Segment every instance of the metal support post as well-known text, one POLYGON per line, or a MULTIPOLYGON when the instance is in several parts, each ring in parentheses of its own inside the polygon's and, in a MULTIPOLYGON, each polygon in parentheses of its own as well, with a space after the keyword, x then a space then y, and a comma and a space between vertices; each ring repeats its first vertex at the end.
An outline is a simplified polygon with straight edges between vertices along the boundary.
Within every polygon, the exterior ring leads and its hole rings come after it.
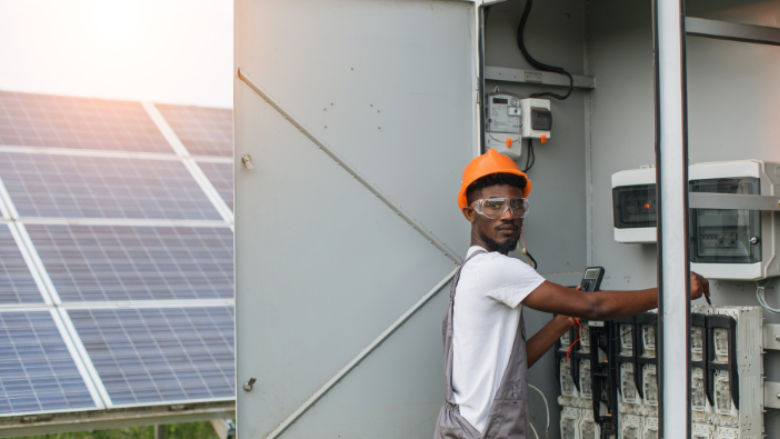
POLYGON ((687 167, 687 138, 685 64, 684 0, 654 0, 654 33, 656 80, 656 151, 659 218, 658 230, 659 336, 659 428, 660 438, 690 438, 689 322, 689 272, 687 248, 687 167))

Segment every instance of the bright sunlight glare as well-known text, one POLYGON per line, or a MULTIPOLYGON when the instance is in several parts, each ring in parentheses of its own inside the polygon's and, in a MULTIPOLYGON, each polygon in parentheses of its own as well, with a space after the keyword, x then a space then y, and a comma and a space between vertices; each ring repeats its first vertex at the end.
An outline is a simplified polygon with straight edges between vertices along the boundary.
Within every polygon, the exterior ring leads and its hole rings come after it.
POLYGON ((227 107, 232 107, 233 35, 233 1, 226 0, 0 0, 0 71, 0 90, 36 92, 41 93, 227 107))

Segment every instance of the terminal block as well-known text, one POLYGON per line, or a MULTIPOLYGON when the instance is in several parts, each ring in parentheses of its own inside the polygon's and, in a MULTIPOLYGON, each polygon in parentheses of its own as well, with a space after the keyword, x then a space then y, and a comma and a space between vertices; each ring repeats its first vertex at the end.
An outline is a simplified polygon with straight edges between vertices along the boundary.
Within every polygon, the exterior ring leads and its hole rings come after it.
MULTIPOLYGON (((576 338, 574 333, 564 336, 556 349, 562 394, 557 400, 562 407, 561 436, 566 439, 575 438, 655 439, 659 437, 658 415, 659 397, 659 379, 657 313, 647 312, 630 318, 604 322, 603 326, 587 326, 586 336, 572 349, 568 361, 564 358, 571 342, 576 338)), ((692 306, 690 324, 691 439, 763 439, 763 375, 761 309, 757 307, 728 307, 692 306)))

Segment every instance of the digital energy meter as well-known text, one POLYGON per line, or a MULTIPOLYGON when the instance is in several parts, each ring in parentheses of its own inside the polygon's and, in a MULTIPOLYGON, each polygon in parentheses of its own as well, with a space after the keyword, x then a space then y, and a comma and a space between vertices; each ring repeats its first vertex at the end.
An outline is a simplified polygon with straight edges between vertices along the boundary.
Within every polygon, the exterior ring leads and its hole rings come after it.
POLYGON ((485 112, 486 119, 485 132, 486 146, 494 149, 515 159, 519 159, 522 155, 522 139, 539 139, 544 144, 550 137, 551 133, 552 117, 550 109, 550 101, 546 99, 528 98, 523 98, 507 93, 496 93, 487 96, 485 112))
MULTIPOLYGON (((757 160, 741 160, 693 164, 689 168, 689 253, 692 269, 707 278, 751 280, 780 276, 780 261, 776 250, 780 243, 780 163, 757 160)), ((618 242, 647 243, 656 241, 657 206, 656 201, 655 168, 644 168, 617 172, 612 177, 614 237, 618 242)))

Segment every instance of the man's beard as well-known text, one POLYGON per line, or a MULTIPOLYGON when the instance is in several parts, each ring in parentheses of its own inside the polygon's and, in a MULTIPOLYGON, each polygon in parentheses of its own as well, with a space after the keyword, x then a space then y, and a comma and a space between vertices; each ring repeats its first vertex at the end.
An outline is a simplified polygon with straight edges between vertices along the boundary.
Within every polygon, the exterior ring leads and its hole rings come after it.
POLYGON ((500 253, 505 254, 515 249, 517 245, 519 238, 507 241, 503 243, 499 243, 484 235, 485 234, 480 234, 483 241, 490 246, 492 251, 497 251, 500 253))

